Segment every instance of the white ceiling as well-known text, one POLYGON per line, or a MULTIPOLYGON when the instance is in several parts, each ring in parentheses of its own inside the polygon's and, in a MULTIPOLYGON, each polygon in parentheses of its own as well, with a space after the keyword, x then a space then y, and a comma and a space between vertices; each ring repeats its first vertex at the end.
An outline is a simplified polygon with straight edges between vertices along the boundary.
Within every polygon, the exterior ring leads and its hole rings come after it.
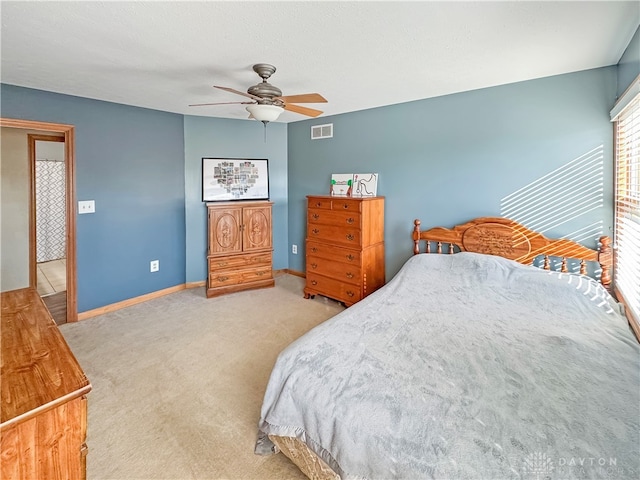
MULTIPOLYGON (((243 97, 213 88, 217 84, 243 91, 261 80, 252 70, 253 63, 271 63, 278 68, 270 81, 287 95, 317 92, 328 98, 328 104, 306 104, 330 115, 616 64, 639 24, 640 2, 525 2, 521 1, 483 2, 367 2, 247 1, 169 2, 8 2, 0 2, 2 26, 0 79, 4 83, 184 114, 247 119, 243 104, 188 108, 191 103, 244 101, 243 97)), ((289 122, 308 118, 286 111, 278 121, 289 122)))

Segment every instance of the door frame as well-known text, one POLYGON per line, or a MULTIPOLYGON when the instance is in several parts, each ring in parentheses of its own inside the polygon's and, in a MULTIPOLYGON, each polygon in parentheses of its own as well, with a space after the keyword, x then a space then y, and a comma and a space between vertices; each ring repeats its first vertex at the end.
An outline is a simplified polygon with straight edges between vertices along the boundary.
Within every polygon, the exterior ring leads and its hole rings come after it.
MULTIPOLYGON (((0 117, 0 127, 5 127, 63 134, 65 145, 65 184, 66 206, 65 210, 66 236, 66 275, 67 287, 66 291, 67 313, 67 322, 74 322, 78 321, 77 302, 76 231, 75 168, 75 127, 72 125, 15 119, 0 117)), ((30 192, 29 219, 29 267, 30 287, 37 288, 37 282, 35 272, 36 267, 35 204, 35 159, 35 148, 33 158, 29 159, 31 176, 29 188, 30 192)), ((38 139, 35 134, 30 136, 38 139)))

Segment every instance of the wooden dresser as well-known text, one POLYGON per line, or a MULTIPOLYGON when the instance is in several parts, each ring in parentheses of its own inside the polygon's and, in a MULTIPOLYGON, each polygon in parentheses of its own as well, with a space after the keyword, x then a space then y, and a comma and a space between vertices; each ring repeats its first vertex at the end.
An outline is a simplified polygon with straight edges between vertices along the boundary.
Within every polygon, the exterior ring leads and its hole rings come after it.
POLYGON ((1 458, 0 479, 86 479, 86 453, 87 403, 86 394, 92 389, 89 382, 40 297, 34 289, 28 288, 1 293, 1 375, 0 379, 1 413, 0 434, 1 458))
POLYGON ((304 291, 305 299, 318 294, 343 302, 346 306, 350 306, 384 285, 385 281, 384 220, 384 197, 364 197, 308 196, 306 254, 306 285, 304 291))
POLYGON ((207 258, 208 266, 207 297, 249 289, 271 287, 275 285, 272 268, 272 202, 263 201, 259 202, 236 202, 208 203, 208 254, 207 258))

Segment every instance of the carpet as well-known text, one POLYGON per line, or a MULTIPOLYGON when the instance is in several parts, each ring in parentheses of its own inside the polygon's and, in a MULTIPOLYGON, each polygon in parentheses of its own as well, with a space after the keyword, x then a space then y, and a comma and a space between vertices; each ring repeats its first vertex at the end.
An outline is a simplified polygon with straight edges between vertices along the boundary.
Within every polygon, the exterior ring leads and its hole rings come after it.
POLYGON ((280 351, 307 331, 343 310, 339 303, 319 296, 309 301, 303 298, 304 279, 289 275, 280 275, 274 288, 240 292, 208 299, 203 288, 189 289, 73 324, 60 325, 60 329, 93 386, 88 396, 88 439, 87 476, 89 480, 126 479, 302 479, 306 477, 282 454, 264 457, 253 454, 262 399, 271 370, 280 351))

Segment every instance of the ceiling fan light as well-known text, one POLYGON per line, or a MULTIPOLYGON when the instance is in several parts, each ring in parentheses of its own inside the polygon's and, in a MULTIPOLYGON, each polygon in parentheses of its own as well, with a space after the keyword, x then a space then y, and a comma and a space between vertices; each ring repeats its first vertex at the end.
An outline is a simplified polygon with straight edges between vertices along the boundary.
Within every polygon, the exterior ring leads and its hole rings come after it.
POLYGON ((246 109, 254 119, 264 122, 269 122, 277 120, 279 116, 284 110, 284 108, 274 105, 256 104, 247 106, 246 109))

